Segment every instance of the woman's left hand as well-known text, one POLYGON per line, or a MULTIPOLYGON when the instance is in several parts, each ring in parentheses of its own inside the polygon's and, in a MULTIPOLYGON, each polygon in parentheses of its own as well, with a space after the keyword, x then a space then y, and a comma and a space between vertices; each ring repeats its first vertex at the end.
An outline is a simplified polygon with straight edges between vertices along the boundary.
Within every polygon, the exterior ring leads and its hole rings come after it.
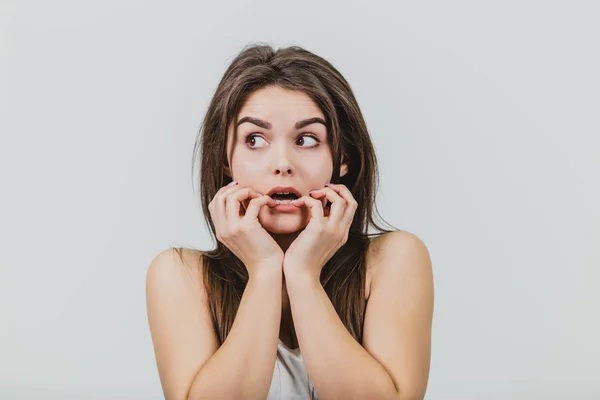
POLYGON ((299 274, 314 278, 319 279, 322 268, 347 240, 349 232, 357 207, 357 203, 348 188, 342 184, 327 184, 325 188, 311 191, 308 196, 303 196, 291 203, 299 207, 306 206, 310 209, 311 218, 308 224, 289 247, 284 255, 283 270, 286 277, 299 274), (324 215, 323 198, 330 201, 331 205, 328 216, 324 215))

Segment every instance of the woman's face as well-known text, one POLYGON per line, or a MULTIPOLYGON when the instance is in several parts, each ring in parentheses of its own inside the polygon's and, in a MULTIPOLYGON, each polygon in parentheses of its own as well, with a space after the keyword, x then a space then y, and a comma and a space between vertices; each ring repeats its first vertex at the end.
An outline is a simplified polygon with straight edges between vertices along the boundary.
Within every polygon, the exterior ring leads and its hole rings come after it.
MULTIPOLYGON (((227 155, 230 168, 226 168, 226 173, 244 187, 249 187, 262 194, 267 194, 275 187, 293 187, 303 196, 312 190, 323 188, 325 184, 330 182, 333 170, 332 154, 328 142, 324 115, 314 101, 303 92, 289 90, 276 86, 268 86, 252 93, 241 109, 236 120, 229 127, 227 143, 227 155), (234 128, 236 124, 238 132, 234 142, 234 128)), ((267 207, 260 208, 259 221, 267 231, 280 234, 297 232, 307 226, 310 219, 309 210, 305 207, 289 207, 291 211, 267 207)), ((343 176, 347 171, 346 165, 342 165, 340 175, 343 176)), ((243 205, 248 205, 249 199, 243 205)))

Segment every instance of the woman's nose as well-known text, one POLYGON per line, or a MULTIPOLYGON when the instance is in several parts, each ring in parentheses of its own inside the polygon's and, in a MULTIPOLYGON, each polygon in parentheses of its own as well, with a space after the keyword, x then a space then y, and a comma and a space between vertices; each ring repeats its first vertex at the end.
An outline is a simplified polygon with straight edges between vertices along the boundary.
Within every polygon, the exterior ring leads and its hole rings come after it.
POLYGON ((279 164, 275 169, 275 174, 278 175, 288 175, 292 174, 292 168, 287 163, 285 164, 279 164))
POLYGON ((286 143, 281 143, 281 145, 276 148, 273 148, 275 154, 272 154, 274 163, 274 171, 276 175, 289 175, 293 173, 294 168, 292 167, 291 156, 289 153, 290 149, 286 148, 286 143))

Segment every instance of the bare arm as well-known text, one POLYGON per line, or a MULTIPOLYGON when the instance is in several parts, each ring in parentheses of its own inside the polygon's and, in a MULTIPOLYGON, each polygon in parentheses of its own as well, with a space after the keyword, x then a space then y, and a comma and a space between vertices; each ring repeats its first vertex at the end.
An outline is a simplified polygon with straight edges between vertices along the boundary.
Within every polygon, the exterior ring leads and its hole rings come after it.
MULTIPOLYGON (((167 400, 225 399, 266 399, 274 371, 281 312, 282 273, 269 273, 265 272, 251 277, 242 296, 240 305, 230 332, 222 346, 218 346, 199 269, 189 271, 173 250, 166 250, 158 255, 149 267, 147 275, 147 306, 149 323, 162 387, 167 400)), ((199 268, 195 261, 193 267, 199 268)))
POLYGON ((414 400, 424 398, 429 377, 434 294, 431 259, 427 248, 419 238, 408 232, 387 233, 381 237, 381 250, 374 261, 377 265, 377 273, 373 276, 370 295, 365 313, 362 344, 358 343, 346 329, 319 281, 312 276, 300 273, 295 276, 286 273, 286 283, 296 332, 308 373, 321 399, 355 399, 414 400))

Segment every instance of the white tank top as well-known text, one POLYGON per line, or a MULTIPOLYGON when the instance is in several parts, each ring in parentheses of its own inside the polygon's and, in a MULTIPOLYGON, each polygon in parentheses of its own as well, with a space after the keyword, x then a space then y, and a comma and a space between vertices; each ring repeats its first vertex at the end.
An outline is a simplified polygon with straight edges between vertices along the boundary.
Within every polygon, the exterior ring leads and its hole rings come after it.
POLYGON ((300 348, 294 349, 290 349, 279 339, 278 344, 277 355, 273 377, 268 395, 266 400, 304 400, 311 399, 311 393, 315 394, 313 399, 319 399, 309 378, 300 352, 300 348))

